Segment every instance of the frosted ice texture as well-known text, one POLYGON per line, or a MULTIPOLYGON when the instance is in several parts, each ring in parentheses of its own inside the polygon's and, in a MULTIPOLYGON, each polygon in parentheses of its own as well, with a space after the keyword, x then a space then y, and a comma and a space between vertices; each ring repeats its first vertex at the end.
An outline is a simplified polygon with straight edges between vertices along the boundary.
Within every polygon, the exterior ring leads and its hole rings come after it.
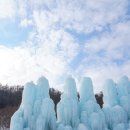
POLYGON ((129 120, 130 118, 130 82, 127 76, 123 76, 119 81, 117 84, 117 89, 119 101, 120 104, 124 109, 127 113, 129 120))
POLYGON ((93 91, 93 87, 92 80, 88 77, 83 77, 81 80, 79 89, 80 97, 80 101, 83 102, 90 100, 96 101, 95 100, 95 99, 93 91))
POLYGON ((105 123, 105 117, 103 112, 100 108, 98 104, 96 102, 93 90, 93 86, 92 81, 89 77, 83 77, 80 84, 80 89, 79 93, 80 95, 80 117, 81 123, 83 123, 88 129, 95 130, 104 130, 106 126, 105 123), (99 121, 100 119, 100 123, 99 121))
MULTIPOLYGON (((66 126, 67 125, 72 126, 72 128, 77 128, 77 127, 79 123, 79 113, 78 102, 77 93, 75 80, 71 77, 68 77, 66 80, 64 87, 64 92, 62 96, 61 95, 61 100, 58 104, 57 108, 57 112, 58 122, 62 123, 66 126)), ((66 129, 71 129, 67 127, 66 129)))
POLYGON ((50 99, 49 94, 49 85, 48 81, 45 77, 41 77, 37 82, 36 86, 33 82, 30 82, 26 84, 23 92, 22 101, 21 105, 17 112, 12 116, 11 121, 11 125, 10 130, 55 130, 56 128, 56 118, 54 108, 54 104, 52 100, 50 99))
POLYGON ((44 77, 39 78, 36 84, 32 82, 28 82, 25 86, 22 97, 22 101, 20 106, 18 110, 14 114, 11 119, 10 130, 130 130, 130 82, 127 76, 124 76, 116 83, 111 79, 106 80, 103 86, 103 98, 104 102, 103 109, 100 108, 95 99, 93 90, 93 86, 91 78, 87 77, 83 77, 80 83, 79 92, 80 97, 78 100, 77 94, 77 90, 75 81, 70 75, 66 80, 64 86, 64 90, 60 101, 57 106, 57 120, 56 118, 54 109, 54 105, 53 101, 49 98, 49 85, 48 80, 44 77))
POLYGON ((112 79, 107 79, 104 84, 103 89, 104 98, 103 96, 104 103, 104 107, 111 107, 117 105, 118 103, 117 91, 116 86, 112 79))
POLYGON ((113 82, 114 81, 110 79, 106 80, 106 81, 103 87, 104 101, 104 106, 103 110, 105 115, 107 127, 112 130, 117 130, 117 129, 121 130, 128 129, 128 123, 130 115, 130 107, 129 92, 129 88, 130 86, 128 78, 125 76, 123 76, 119 81, 117 84, 113 82))

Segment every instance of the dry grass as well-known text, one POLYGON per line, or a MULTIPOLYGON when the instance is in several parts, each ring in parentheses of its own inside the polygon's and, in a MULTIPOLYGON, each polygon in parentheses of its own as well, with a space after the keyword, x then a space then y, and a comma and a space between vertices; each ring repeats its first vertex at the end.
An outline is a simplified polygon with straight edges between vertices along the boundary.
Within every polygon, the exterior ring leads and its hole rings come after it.
POLYGON ((4 107, 6 108, 1 108, 0 111, 0 130, 5 128, 9 128, 10 124, 10 120, 15 111, 19 108, 17 107, 4 107))

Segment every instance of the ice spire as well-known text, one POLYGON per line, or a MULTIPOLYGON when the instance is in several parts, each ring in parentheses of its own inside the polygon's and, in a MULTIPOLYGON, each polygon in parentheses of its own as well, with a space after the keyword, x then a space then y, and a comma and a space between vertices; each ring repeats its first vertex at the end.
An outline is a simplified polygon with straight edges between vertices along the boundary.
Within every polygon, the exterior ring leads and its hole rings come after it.
POLYGON ((128 114, 128 118, 130 119, 130 82, 127 76, 123 76, 119 81, 117 84, 117 89, 119 101, 120 104, 128 114))
MULTIPOLYGON (((104 106, 103 110, 105 114, 107 126, 108 128, 114 130, 112 129, 116 129, 120 126, 119 124, 121 123, 126 126, 126 125, 128 122, 127 115, 125 111, 120 105, 119 101, 120 101, 119 95, 122 94, 122 92, 119 93, 121 94, 119 94, 117 90, 119 89, 117 88, 116 89, 116 84, 112 81, 114 80, 109 79, 107 80, 106 81, 103 87, 104 98, 103 96, 104 102, 104 106)), ((121 90, 122 87, 118 87, 121 88, 118 90, 121 90)), ((122 126, 121 127, 122 129, 122 126)))
POLYGON ((104 96, 103 95, 104 105, 102 106, 107 107, 111 107, 117 105, 118 105, 118 101, 117 92, 116 86, 112 79, 107 79, 104 84, 103 88, 103 92, 104 96))
POLYGON ((85 125, 86 127, 86 129, 97 130, 104 130, 105 128, 105 118, 103 113, 99 106, 96 102, 93 90, 93 86, 91 78, 87 77, 83 77, 80 83, 80 89, 79 94, 80 92, 80 117, 81 123, 85 125), (100 123, 99 121, 100 118, 100 123))
POLYGON ((66 126, 69 126, 69 128, 66 129, 70 129, 70 127, 72 128, 77 128, 79 123, 79 118, 78 103, 77 93, 75 80, 71 77, 70 76, 66 79, 64 87, 64 92, 62 96, 61 95, 61 100, 58 104, 57 111, 58 122, 61 123, 66 126))
POLYGON ((128 96, 130 93, 130 82, 127 76, 123 76, 119 81, 117 84, 117 89, 119 98, 123 96, 128 96))
POLYGON ((83 77, 81 80, 79 89, 80 97, 80 101, 83 102, 90 100, 96 101, 94 95, 93 90, 93 86, 91 78, 87 77, 83 77))

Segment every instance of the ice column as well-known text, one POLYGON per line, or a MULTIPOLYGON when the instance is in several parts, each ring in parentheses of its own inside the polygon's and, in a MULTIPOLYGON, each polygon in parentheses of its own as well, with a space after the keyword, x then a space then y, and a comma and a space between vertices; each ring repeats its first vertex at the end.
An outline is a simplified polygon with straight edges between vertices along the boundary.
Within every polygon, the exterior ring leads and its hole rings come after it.
POLYGON ((130 121, 130 82, 127 76, 123 76, 119 81, 117 84, 117 89, 120 106, 121 105, 127 113, 128 114, 128 118, 130 121))
POLYGON ((104 96, 103 98, 104 102, 104 106, 103 110, 105 114, 106 119, 107 127, 112 130, 115 129, 117 129, 119 127, 123 127, 118 124, 122 124, 126 126, 127 122, 127 115, 123 108, 119 105, 119 101, 116 85, 113 81, 114 80, 109 79, 107 80, 106 80, 104 85, 103 88, 103 92, 104 96))
POLYGON ((78 103, 77 92, 75 80, 70 76, 66 79, 64 87, 64 92, 62 96, 61 97, 61 101, 58 103, 57 112, 58 121, 60 125, 58 129, 59 130, 62 130, 64 128, 66 130, 76 129, 78 126, 79 122, 79 118, 78 103), (61 126, 61 129, 60 128, 61 126))
POLYGON ((105 119, 104 114, 97 103, 96 102, 95 97, 93 91, 93 87, 92 80, 88 77, 83 77, 80 84, 80 92, 79 90, 80 96, 80 117, 81 123, 85 125, 87 129, 96 130, 104 130, 105 128, 105 119), (100 119, 100 123, 99 121, 100 119))
POLYGON ((112 79, 107 79, 104 84, 103 89, 103 93, 104 97, 103 95, 104 104, 103 107, 112 107, 116 105, 118 105, 119 101, 118 102, 117 91, 116 86, 112 79))

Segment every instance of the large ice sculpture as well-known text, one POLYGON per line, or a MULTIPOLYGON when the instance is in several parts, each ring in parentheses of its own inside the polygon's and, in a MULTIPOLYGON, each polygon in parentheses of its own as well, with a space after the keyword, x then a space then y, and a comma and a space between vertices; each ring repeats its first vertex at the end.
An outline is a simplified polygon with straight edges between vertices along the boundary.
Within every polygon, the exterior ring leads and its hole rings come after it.
MULTIPOLYGON (((69 76, 66 80, 64 87, 64 92, 62 96, 61 95, 61 100, 58 104, 57 108, 57 112, 58 122, 59 122, 66 126, 70 126, 75 129, 76 128, 78 127, 79 121, 79 116, 78 101, 77 92, 75 80, 71 77, 69 76)), ((64 128, 67 129, 71 129, 69 128, 64 128)))
POLYGON ((53 102, 49 96, 49 85, 48 80, 44 77, 39 78, 36 84, 32 82, 27 83, 25 86, 22 97, 22 102, 18 110, 14 114, 11 119, 10 130, 130 130, 130 82, 127 76, 123 76, 116 85, 112 79, 107 79, 103 87, 104 102, 103 109, 100 108, 95 99, 93 88, 92 80, 88 77, 83 77, 80 83, 79 92, 80 97, 78 100, 76 85, 75 81, 70 75, 65 81, 63 94, 61 96, 61 100, 58 104, 57 109, 57 122, 56 119, 53 102))
MULTIPOLYGON (((108 79, 105 83, 103 87, 104 99, 103 97, 104 102, 104 106, 103 110, 105 114, 107 126, 108 128, 113 130, 114 129, 120 128, 119 129, 123 128, 122 125, 120 126, 119 124, 123 124, 123 126, 127 127, 128 119, 126 111, 120 106, 120 96, 126 94, 126 89, 124 92, 125 87, 124 90, 122 87, 124 86, 120 85, 118 85, 120 86, 116 88, 116 84, 112 81, 114 80, 108 79), (122 93, 121 91, 122 90, 122 93)), ((123 100, 127 100, 125 98, 123 99, 122 97, 122 103, 123 102, 123 100)), ((125 102, 123 103, 122 104, 123 107, 123 105, 125 102)), ((120 83, 122 84, 122 82, 120 83)))
POLYGON ((19 109, 13 116, 11 119, 11 125, 10 130, 55 130, 56 128, 56 119, 54 109, 54 105, 53 101, 49 98, 49 85, 48 81, 45 77, 41 77, 37 82, 37 85, 36 85, 32 82, 30 82, 26 84, 23 92, 22 101, 21 105, 19 109))
POLYGON ((105 128, 105 119, 104 114, 97 103, 96 102, 93 90, 93 85, 91 79, 88 77, 83 77, 80 84, 80 89, 79 94, 80 92, 80 117, 81 123, 83 123, 86 127, 87 129, 96 130, 104 130, 105 128), (100 123, 99 121, 100 119, 100 123))

